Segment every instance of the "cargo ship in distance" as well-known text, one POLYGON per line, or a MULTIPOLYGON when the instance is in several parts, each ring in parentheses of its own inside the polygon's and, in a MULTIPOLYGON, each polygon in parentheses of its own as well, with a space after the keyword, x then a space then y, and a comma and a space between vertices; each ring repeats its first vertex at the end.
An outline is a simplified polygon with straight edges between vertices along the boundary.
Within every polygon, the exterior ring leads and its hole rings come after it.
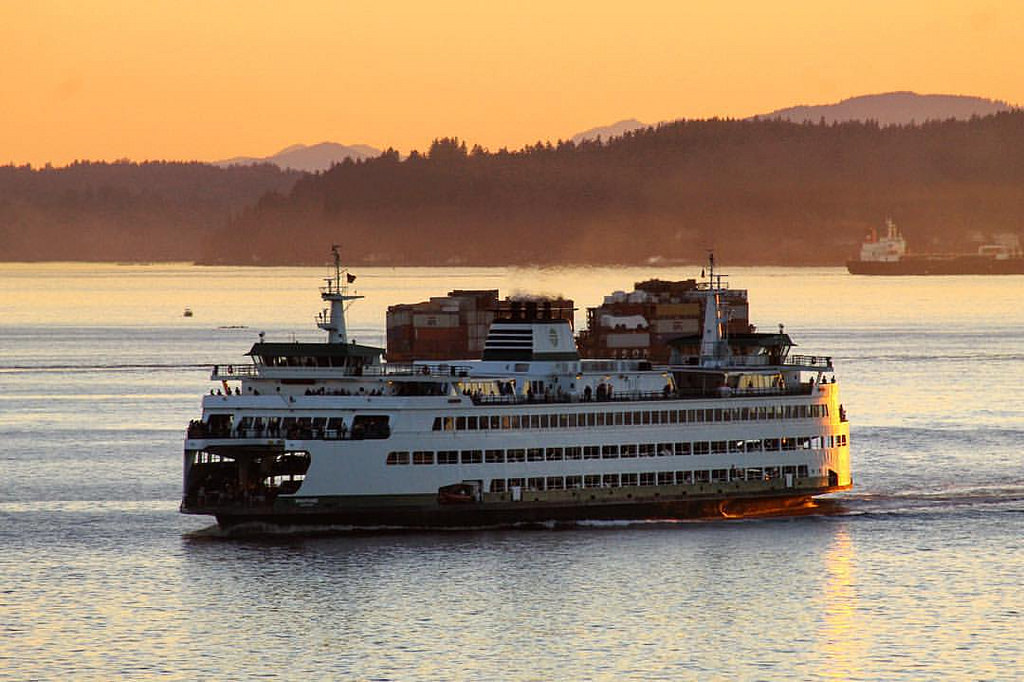
POLYGON ((830 357, 789 355, 793 343, 785 333, 745 334, 741 344, 729 343, 726 282, 712 264, 696 288, 702 299, 702 335, 673 364, 655 365, 648 359, 587 359, 580 356, 569 321, 544 304, 516 304, 493 319, 479 360, 383 362, 384 350, 348 340, 344 306, 357 297, 335 251, 334 269, 320 295, 330 306, 318 316, 318 326, 328 334, 325 343, 269 342, 262 337, 251 347, 249 364, 214 366, 211 376, 218 387, 202 398, 202 415, 189 425, 184 445, 182 513, 214 516, 222 528, 246 523, 384 528, 471 527, 606 520, 717 518, 807 511, 817 496, 851 488, 849 426, 830 357))
POLYGON ((847 269, 851 274, 860 275, 979 275, 1024 274, 1024 256, 1018 243, 981 245, 976 254, 908 254, 906 242, 898 228, 890 218, 886 223, 886 234, 880 237, 873 228, 862 244, 858 259, 847 261, 847 269))

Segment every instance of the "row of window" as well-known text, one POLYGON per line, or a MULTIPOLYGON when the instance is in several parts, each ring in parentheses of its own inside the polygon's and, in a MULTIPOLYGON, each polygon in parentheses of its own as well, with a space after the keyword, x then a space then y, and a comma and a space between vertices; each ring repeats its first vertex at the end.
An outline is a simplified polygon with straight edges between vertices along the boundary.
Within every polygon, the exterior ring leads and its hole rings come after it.
POLYGON ((678 424, 818 418, 827 417, 829 413, 827 404, 797 405, 768 405, 745 407, 666 410, 641 410, 631 411, 570 413, 435 417, 433 424, 433 431, 492 430, 507 430, 678 424))
POLYGON ((679 442, 673 443, 609 444, 603 445, 513 449, 480 449, 429 451, 393 451, 388 453, 386 461, 387 465, 418 465, 491 464, 577 460, 613 459, 663 456, 713 455, 731 453, 787 451, 839 447, 846 445, 846 434, 832 436, 805 436, 778 438, 714 441, 679 442))
POLYGON ((629 486, 684 485, 746 480, 750 481, 777 480, 789 475, 799 478, 806 478, 809 474, 807 465, 755 468, 709 469, 686 471, 667 471, 632 473, 614 473, 564 476, 529 477, 501 479, 491 479, 489 487, 490 492, 502 493, 517 488, 528 491, 559 490, 589 488, 609 488, 629 486))

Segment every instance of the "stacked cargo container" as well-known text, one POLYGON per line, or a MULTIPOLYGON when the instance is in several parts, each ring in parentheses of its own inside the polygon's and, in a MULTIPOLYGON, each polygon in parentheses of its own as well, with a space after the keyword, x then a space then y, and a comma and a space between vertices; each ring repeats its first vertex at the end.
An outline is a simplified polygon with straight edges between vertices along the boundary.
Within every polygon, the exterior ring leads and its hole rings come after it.
MULTIPOLYGON (((426 302, 390 306, 387 312, 387 356, 389 361, 472 359, 481 358, 490 323, 498 316, 505 318, 518 316, 567 319, 572 325, 574 308, 572 299, 516 296, 498 300, 498 290, 455 290, 442 297, 433 297, 426 302)), ((700 337, 703 318, 703 298, 694 279, 679 281, 650 280, 636 283, 632 292, 617 291, 605 297, 601 305, 587 310, 587 328, 577 336, 581 355, 587 358, 637 358, 659 363, 669 363, 672 342, 685 337, 700 337)), ((722 301, 727 317, 726 334, 741 335, 750 333, 747 290, 727 290, 722 301)))
POLYGON ((489 328, 496 315, 508 317, 515 313, 568 319, 572 324, 573 302, 562 298, 530 297, 511 297, 499 302, 497 290, 455 290, 442 297, 432 297, 426 302, 389 306, 387 313, 387 357, 389 362, 408 362, 415 360, 477 359, 481 357, 489 328))
POLYGON ((442 297, 432 297, 426 302, 390 306, 387 311, 387 357, 390 362, 408 362, 414 360, 480 358, 489 326, 494 317, 498 301, 498 290, 455 290, 442 297))
MULTIPOLYGON (((650 280, 636 283, 632 292, 617 291, 605 297, 603 304, 587 310, 587 328, 579 336, 580 351, 584 358, 645 358, 657 363, 668 363, 670 355, 670 342, 676 339, 700 334, 703 317, 703 298, 698 289, 696 279, 679 281, 650 280)), ((722 302, 728 314, 727 333, 746 333, 750 331, 746 290, 729 290, 722 302)))

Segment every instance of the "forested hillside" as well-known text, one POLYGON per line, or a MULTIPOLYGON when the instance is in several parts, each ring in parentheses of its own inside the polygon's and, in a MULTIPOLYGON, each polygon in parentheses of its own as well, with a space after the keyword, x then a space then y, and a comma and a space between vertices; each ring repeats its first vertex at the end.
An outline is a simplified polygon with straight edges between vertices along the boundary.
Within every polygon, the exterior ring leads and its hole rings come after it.
POLYGON ((426 153, 402 159, 392 149, 375 159, 343 163, 315 176, 282 171, 272 165, 220 168, 198 163, 77 163, 65 168, 0 167, 0 260, 189 261, 244 264, 320 264, 328 258, 331 244, 341 244, 346 262, 386 264, 479 264, 642 263, 655 260, 699 262, 712 247, 724 262, 736 264, 839 264, 854 252, 865 231, 890 216, 901 226, 913 251, 965 250, 994 233, 1024 231, 1024 113, 1015 111, 977 119, 884 127, 872 123, 800 124, 781 121, 682 121, 636 131, 607 142, 538 144, 522 150, 489 152, 450 138, 437 140, 426 153))
POLYGON ((79 162, 63 168, 0 167, 0 261, 68 260, 73 261, 139 261, 196 260, 206 239, 226 226, 232 217, 268 191, 288 192, 300 174, 268 165, 222 169, 201 163, 132 162, 98 163, 79 162))
POLYGON ((323 174, 303 177, 289 193, 269 193, 208 242, 203 261, 239 263, 321 263, 332 243, 341 244, 348 262, 391 264, 641 263, 653 259, 700 261, 711 247, 727 262, 753 264, 838 264, 853 253, 866 230, 892 215, 917 251, 967 249, 991 232, 1020 232, 1024 223, 1024 112, 1010 112, 968 121, 951 121, 885 128, 872 123, 798 124, 781 121, 681 121, 635 132, 608 142, 541 144, 516 152, 469 149, 456 139, 438 139, 425 155, 414 154, 402 161, 393 150, 371 160, 344 163, 323 174))

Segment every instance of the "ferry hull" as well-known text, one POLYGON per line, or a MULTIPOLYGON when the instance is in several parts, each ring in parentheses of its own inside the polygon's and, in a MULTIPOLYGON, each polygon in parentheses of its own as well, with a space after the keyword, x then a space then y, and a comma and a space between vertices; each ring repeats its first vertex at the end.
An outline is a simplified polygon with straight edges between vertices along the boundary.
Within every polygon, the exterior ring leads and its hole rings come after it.
POLYGON ((251 524, 278 526, 336 526, 371 529, 396 528, 473 528, 621 520, 627 521, 742 518, 812 513, 817 510, 814 496, 849 489, 849 485, 811 489, 776 489, 738 494, 728 490, 674 497, 651 495, 644 499, 633 499, 632 493, 620 488, 611 492, 605 489, 581 490, 567 499, 542 501, 471 502, 460 504, 439 504, 434 496, 403 496, 401 500, 395 498, 290 500, 280 500, 272 506, 261 507, 181 508, 186 513, 214 515, 222 528, 251 524))

